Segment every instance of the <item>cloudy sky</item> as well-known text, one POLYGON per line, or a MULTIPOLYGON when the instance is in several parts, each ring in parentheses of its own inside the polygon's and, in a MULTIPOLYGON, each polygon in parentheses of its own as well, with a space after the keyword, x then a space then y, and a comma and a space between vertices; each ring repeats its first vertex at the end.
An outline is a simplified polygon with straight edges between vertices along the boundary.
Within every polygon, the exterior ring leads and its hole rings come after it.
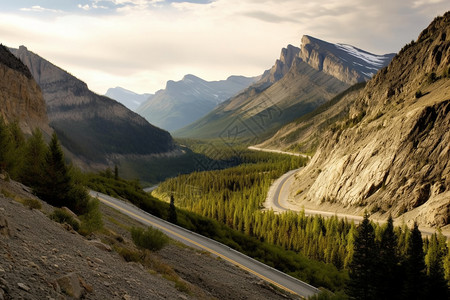
POLYGON ((438 15, 444 14, 450 7, 449 0, 223 0, 15 0, 0 2, 0 42, 11 47, 22 45, 83 80, 97 93, 104 94, 109 87, 121 86, 139 93, 152 92, 164 87, 167 80, 179 80, 186 74, 194 74, 207 80, 224 79, 230 75, 256 76, 273 65, 282 48, 289 44, 299 46, 302 35, 306 34, 331 42, 347 43, 377 54, 396 52, 404 45, 414 39, 438 15))

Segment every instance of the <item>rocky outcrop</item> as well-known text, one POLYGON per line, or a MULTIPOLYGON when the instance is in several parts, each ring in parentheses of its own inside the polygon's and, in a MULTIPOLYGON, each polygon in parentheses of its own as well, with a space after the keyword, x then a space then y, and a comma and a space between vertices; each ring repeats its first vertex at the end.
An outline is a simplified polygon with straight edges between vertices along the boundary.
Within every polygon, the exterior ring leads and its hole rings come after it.
POLYGON ((297 174, 296 190, 304 190, 302 194, 296 196, 297 201, 319 205, 324 202, 335 203, 349 209, 356 207, 364 208, 385 217, 390 213, 395 217, 405 217, 406 221, 418 220, 422 225, 435 226, 444 226, 450 223, 450 79, 449 75, 450 59, 450 12, 438 18, 419 36, 417 41, 407 46, 392 60, 391 64, 376 75, 356 98, 345 120, 335 124, 326 134, 310 164, 297 174))
POLYGON ((153 155, 172 151, 175 147, 172 139, 169 133, 150 124, 143 118, 112 99, 98 95, 89 90, 86 84, 72 75, 30 51, 25 47, 21 46, 18 50, 10 50, 30 69, 31 73, 41 88, 46 102, 47 111, 51 126, 55 129, 62 144, 72 153, 71 158, 79 164, 89 167, 98 164, 113 164, 112 159, 118 155, 153 155))
POLYGON ((282 48, 280 56, 270 70, 269 69, 260 81, 266 81, 272 84, 280 80, 283 76, 287 74, 299 53, 301 49, 292 45, 288 45, 286 48, 282 48))
POLYGON ((48 125, 45 102, 40 89, 26 66, 19 60, 5 47, 1 44, 0 49, 0 115, 8 122, 18 121, 21 128, 25 133, 30 134, 34 128, 38 127, 48 133, 51 131, 48 125))
POLYGON ((376 55, 350 45, 340 44, 333 44, 305 35, 301 39, 302 45, 299 57, 316 69, 324 72, 340 80, 349 84, 355 84, 355 83, 369 80, 379 69, 387 65, 391 60, 395 54, 376 55))

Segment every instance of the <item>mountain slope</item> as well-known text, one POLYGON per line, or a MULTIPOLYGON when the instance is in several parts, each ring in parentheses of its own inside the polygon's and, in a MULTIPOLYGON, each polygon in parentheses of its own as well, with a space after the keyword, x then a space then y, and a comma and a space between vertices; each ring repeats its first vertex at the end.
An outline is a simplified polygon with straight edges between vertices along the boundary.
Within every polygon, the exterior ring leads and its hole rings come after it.
POLYGON ((231 76, 225 80, 209 82, 193 75, 186 75, 180 82, 168 81, 165 89, 159 91, 152 97, 140 105, 136 110, 139 114, 143 116, 150 122, 169 131, 173 131, 188 125, 209 112, 220 103, 234 95, 254 82, 256 78, 251 78, 240 76, 231 76))
POLYGON ((51 130, 48 124, 45 102, 40 89, 26 66, 18 59, 4 46, 0 44, 0 116, 7 122, 11 122, 18 121, 21 128, 25 133, 30 134, 34 128, 39 128, 48 134, 51 134, 51 130))
POLYGON ((306 208, 315 208, 326 205, 346 211, 361 211, 366 209, 384 218, 389 214, 409 221, 416 220, 423 225, 434 226, 443 226, 449 224, 450 208, 450 63, 450 13, 446 13, 443 17, 436 18, 420 35, 417 41, 404 47, 388 66, 378 73, 355 98, 348 111, 347 118, 334 124, 322 137, 322 142, 312 160, 305 168, 296 174, 295 190, 291 191, 291 197, 295 203, 306 208))
POLYGON ((147 93, 143 94, 138 94, 132 91, 119 87, 114 88, 109 88, 106 93, 105 96, 115 100, 121 103, 129 109, 134 111, 144 102, 155 95, 147 93))
POLYGON ((280 57, 271 69, 263 74, 262 79, 238 95, 220 105, 213 111, 205 117, 174 133, 174 135, 184 137, 211 138, 229 139, 235 132, 239 132, 239 138, 247 142, 255 142, 263 140, 283 125, 290 122, 303 115, 310 112, 356 82, 364 81, 366 78, 362 71, 367 71, 366 68, 378 68, 387 63, 393 55, 377 56, 353 47, 336 44, 331 44, 305 35, 302 39, 302 47, 298 48, 290 45, 282 50, 280 57), (363 57, 372 59, 376 63, 363 62, 363 57))
POLYGON ((273 136, 257 146, 258 148, 278 150, 301 153, 305 153, 311 155, 317 150, 317 148, 324 138, 324 133, 337 121, 345 119, 348 115, 349 109, 354 102, 357 96, 365 86, 365 81, 352 86, 329 101, 323 104, 313 111, 280 128, 273 136))
POLYGON ((27 65, 36 81, 41 87, 46 104, 50 124, 56 131, 63 145, 73 154, 89 165, 98 163, 103 164, 108 163, 117 156, 136 155, 149 155, 167 152, 174 149, 173 141, 169 133, 153 126, 144 119, 110 98, 98 95, 90 91, 86 84, 68 73, 28 50, 23 46, 16 50, 11 51, 27 65))

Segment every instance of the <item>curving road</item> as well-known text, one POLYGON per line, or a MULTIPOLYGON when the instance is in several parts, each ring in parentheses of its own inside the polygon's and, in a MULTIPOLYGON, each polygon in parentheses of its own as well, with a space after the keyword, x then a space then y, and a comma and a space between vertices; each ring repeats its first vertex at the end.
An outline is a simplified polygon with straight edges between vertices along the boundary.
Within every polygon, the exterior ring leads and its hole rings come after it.
POLYGON ((103 194, 94 191, 90 191, 90 195, 97 198, 103 203, 144 224, 158 229, 162 231, 172 238, 181 242, 187 245, 207 251, 243 269, 276 286, 282 289, 306 298, 319 292, 318 289, 310 285, 268 266, 222 244, 210 239, 158 218, 142 210, 131 204, 103 194))
MULTIPOLYGON (((326 211, 307 209, 301 209, 297 206, 289 203, 289 199, 290 187, 294 180, 295 173, 301 169, 295 169, 284 174, 272 184, 269 190, 267 198, 264 204, 264 208, 268 209, 272 208, 275 212, 281 212, 290 210, 295 211, 299 211, 304 210, 305 214, 310 216, 315 215, 321 215, 327 217, 337 216, 339 218, 354 221, 356 225, 363 220, 362 216, 326 211)), ((422 235, 429 236, 436 233, 436 229, 427 227, 419 226, 422 235)), ((445 230, 441 233, 450 240, 450 230, 445 230)), ((373 221, 379 223, 385 223, 387 220, 371 219, 373 221)), ((398 221, 396 225, 400 226, 401 222, 398 221)))

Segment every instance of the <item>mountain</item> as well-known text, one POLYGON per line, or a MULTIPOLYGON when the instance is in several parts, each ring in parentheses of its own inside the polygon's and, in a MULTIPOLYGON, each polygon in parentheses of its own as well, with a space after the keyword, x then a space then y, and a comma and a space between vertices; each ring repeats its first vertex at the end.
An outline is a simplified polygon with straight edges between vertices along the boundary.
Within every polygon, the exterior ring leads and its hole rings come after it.
POLYGON ((206 116, 174 133, 177 136, 183 137, 237 139, 250 143, 263 140, 273 133, 283 125, 290 122, 299 117, 312 111, 320 105, 328 101, 354 83, 364 81, 379 69, 387 64, 394 54, 375 55, 352 46, 341 44, 333 44, 307 36, 303 36, 301 49, 291 45, 282 49, 280 57, 271 69, 265 72, 260 80, 236 96, 224 102, 206 116))
POLYGON ((138 94, 132 91, 119 87, 109 88, 106 93, 105 96, 115 100, 121 103, 129 109, 134 111, 145 101, 153 97, 153 94, 146 93, 142 94, 138 94))
POLYGON ((33 78, 28 68, 18 59, 4 46, 0 44, 0 116, 7 122, 11 122, 18 121, 21 128, 26 134, 30 134, 34 128, 40 128, 44 133, 51 134, 51 130, 48 124, 45 102, 40 88, 33 78))
MULTIPOLYGON (((341 211, 356 214, 367 210, 379 218, 386 218, 390 214, 394 217, 407 222, 417 221, 422 225, 438 227, 448 225, 450 221, 450 38, 450 11, 442 17, 438 17, 421 33, 416 41, 405 46, 386 68, 377 73, 364 87, 350 93, 328 109, 321 111, 323 121, 328 113, 335 112, 340 117, 329 116, 330 123, 324 125, 319 137, 320 143, 310 163, 296 174, 296 179, 290 198, 299 207, 318 209, 326 207, 334 211, 341 211)), ((301 132, 308 119, 289 125, 291 132, 301 132)), ((313 135, 294 134, 291 138, 298 138, 296 142, 299 147, 313 135)), ((279 131, 278 138, 282 139, 283 133, 279 131)), ((270 144, 275 145, 275 137, 270 144)))
POLYGON ((185 75, 181 81, 168 81, 165 89, 159 91, 152 97, 138 107, 136 111, 150 122, 171 132, 183 127, 193 122, 206 114, 216 107, 218 104, 231 97, 257 80, 255 77, 231 76, 225 80, 215 81, 206 81, 193 75, 185 75))
POLYGON ((292 122, 285 125, 278 130, 273 136, 256 146, 258 148, 286 151, 312 155, 323 140, 325 132, 331 128, 337 121, 342 121, 348 116, 348 112, 356 97, 366 85, 365 81, 352 86, 329 101, 321 105, 313 111, 300 117, 292 122))
POLYGON ((382 55, 376 55, 350 45, 329 43, 310 36, 306 35, 302 37, 302 47, 299 56, 302 60, 306 62, 316 69, 323 71, 323 72, 351 85, 360 82, 368 80, 378 72, 378 70, 387 65, 395 55, 394 53, 382 55))
POLYGON ((107 97, 98 95, 89 90, 86 84, 72 75, 30 51, 26 47, 22 46, 18 49, 11 50, 29 69, 34 78, 41 88, 46 102, 47 111, 51 126, 56 131, 61 142, 72 154, 77 163, 91 168, 97 164, 104 165, 111 164, 114 159, 120 156, 140 156, 160 154, 174 150, 173 141, 169 133, 150 124, 144 119, 117 102, 107 97))

